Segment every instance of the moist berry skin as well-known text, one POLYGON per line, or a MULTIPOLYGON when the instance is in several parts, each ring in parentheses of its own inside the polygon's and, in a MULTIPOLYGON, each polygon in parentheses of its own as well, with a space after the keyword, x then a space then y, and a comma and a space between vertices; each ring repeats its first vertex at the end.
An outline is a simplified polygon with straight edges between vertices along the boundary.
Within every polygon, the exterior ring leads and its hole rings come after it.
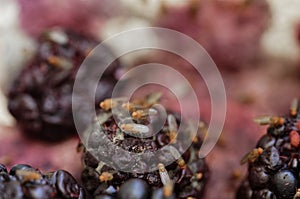
MULTIPOLYGON (((12 85, 8 93, 9 101, 8 107, 10 112, 14 116, 22 130, 31 137, 51 141, 61 140, 72 135, 76 134, 72 113, 72 98, 73 86, 77 71, 88 54, 99 42, 92 38, 72 31, 59 29, 54 29, 46 32, 38 38, 38 48, 35 56, 30 63, 26 65, 12 85)), ((103 76, 96 92, 96 101, 97 105, 101 100, 111 96, 112 89, 117 81, 115 77, 116 70, 121 64, 116 61, 110 65, 106 72, 103 76)), ((83 106, 87 103, 93 103, 91 98, 81 98, 79 103, 83 106)), ((87 117, 82 110, 82 118, 87 117)), ((107 49, 109 53, 112 52, 107 49)))
POLYGON ((256 149, 261 149, 262 153, 258 154, 255 159, 249 159, 248 164, 248 175, 244 180, 238 190, 236 195, 236 199, 296 199, 300 198, 300 178, 299 174, 300 170, 300 153, 299 149, 300 143, 300 115, 298 107, 298 101, 294 101, 291 107, 290 115, 285 117, 270 117, 267 123, 263 122, 260 124, 269 124, 266 134, 261 137, 257 144, 256 149))
MULTIPOLYGON (((110 115, 101 123, 100 130, 97 122, 91 125, 84 136, 87 140, 82 159, 84 167, 82 174, 82 183, 92 197, 99 199, 104 198, 122 199, 125 198, 150 199, 154 198, 159 199, 181 199, 190 197, 198 199, 202 198, 207 180, 209 176, 209 171, 204 159, 199 158, 197 154, 202 142, 200 134, 198 134, 186 152, 180 157, 184 163, 180 164, 177 160, 164 168, 172 183, 171 191, 167 192, 169 183, 163 182, 166 178, 162 179, 160 175, 161 170, 157 170, 143 173, 135 172, 135 165, 138 164, 145 168, 149 165, 141 161, 137 162, 124 154, 119 154, 105 149, 105 144, 101 143, 102 135, 108 138, 116 147, 120 147, 128 151, 138 153, 142 151, 145 153, 155 151, 170 143, 174 146, 180 146, 183 140, 189 139, 189 131, 183 127, 185 138, 179 137, 174 141, 169 131, 170 127, 168 122, 165 123, 163 128, 153 137, 144 138, 136 137, 126 133, 124 129, 121 130, 122 126, 118 127, 115 117, 110 115), (99 160, 104 159, 117 163, 113 166, 120 168, 115 169, 99 160), (96 153, 100 156, 97 160, 91 153, 96 153), (126 172, 121 169, 132 168, 131 172, 126 172)), ((152 116, 152 121, 147 116, 134 119, 134 124, 144 125, 149 124, 153 121, 159 120, 159 114, 152 116)), ((138 107, 142 110, 141 114, 150 112, 148 107, 144 107, 146 99, 142 99, 135 103, 130 103, 130 107, 138 107)), ((110 110, 102 110, 97 117, 102 119, 105 115, 110 114, 110 110)), ((178 125, 181 119, 171 112, 167 112, 168 116, 173 115, 178 125)), ((131 116, 138 112, 138 110, 133 111, 129 110, 131 116)), ((169 154, 164 154, 167 159, 169 154)), ((111 100, 112 104, 114 104, 114 99, 111 100)))
POLYGON ((66 171, 60 170, 52 172, 46 173, 42 173, 38 170, 28 165, 19 164, 12 167, 9 173, 4 165, 0 164, 0 198, 3 199, 88 199, 84 189, 79 185, 71 174, 66 171))

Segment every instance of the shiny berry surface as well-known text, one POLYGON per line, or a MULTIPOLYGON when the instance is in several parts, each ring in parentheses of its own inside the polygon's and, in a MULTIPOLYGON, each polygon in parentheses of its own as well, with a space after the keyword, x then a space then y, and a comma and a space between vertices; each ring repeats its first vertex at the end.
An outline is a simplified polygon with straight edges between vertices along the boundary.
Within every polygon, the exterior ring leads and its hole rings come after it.
POLYGON ((90 126, 84 134, 86 141, 82 159, 84 167, 82 174, 82 179, 83 185, 93 197, 104 197, 131 198, 135 199, 142 198, 148 199, 155 197, 169 199, 175 198, 182 199, 190 197, 198 199, 202 198, 209 175, 208 167, 205 162, 205 159, 199 158, 197 153, 201 147, 202 139, 200 132, 192 139, 185 122, 182 122, 183 133, 177 133, 177 127, 180 123, 180 117, 170 111, 167 111, 167 119, 160 130, 153 136, 140 138, 135 135, 141 136, 155 128, 154 123, 161 120, 161 114, 156 110, 152 110, 149 98, 153 98, 157 95, 153 93, 143 99, 130 102, 121 101, 117 99, 108 99, 100 103, 102 110, 97 116, 98 120, 90 126), (134 153, 146 154, 149 152, 154 152, 166 146, 166 145, 174 147, 172 152, 177 154, 175 159, 170 151, 160 153, 158 159, 161 160, 172 159, 170 165, 156 164, 154 170, 146 170, 151 166, 143 159, 135 159, 128 154, 124 150, 134 153), (133 118, 128 124, 128 118, 122 118, 123 113, 123 109, 128 111, 133 118), (186 151, 180 151, 184 143, 190 141, 190 145, 186 151), (111 110, 112 106, 117 106, 117 112, 112 115, 111 110), (109 150, 107 142, 114 145, 114 150, 109 150), (139 168, 143 168, 145 172, 137 172, 139 168), (113 162, 114 166, 109 165, 107 162, 113 162), (98 154, 94 157, 92 154, 98 154), (177 134, 176 138, 173 133, 177 134))
POLYGON ((299 174, 300 170, 299 164, 300 150, 300 141, 299 137, 300 129, 300 114, 298 106, 298 101, 295 99, 290 108, 290 115, 285 117, 267 117, 255 119, 256 122, 263 125, 269 125, 266 134, 261 137, 257 144, 257 148, 253 150, 255 151, 259 149, 260 153, 255 156, 248 159, 248 174, 239 188, 236 195, 236 199, 293 199, 298 198, 300 194, 299 189, 300 178, 299 174))
MULTIPOLYGON (((23 69, 11 87, 9 93, 9 103, 8 108, 17 121, 22 130, 29 136, 49 141, 54 141, 63 139, 71 135, 75 135, 76 132, 72 115, 72 98, 73 86, 76 76, 78 70, 84 60, 89 53, 99 42, 93 38, 71 31, 59 29, 55 29, 47 31, 41 35, 38 41, 38 47, 35 57, 23 69)), ((111 96, 112 89, 116 81, 115 74, 116 70, 119 66, 119 62, 115 61, 107 70, 104 74, 98 86, 96 93, 96 104, 106 98, 111 96)), ((93 97, 76 97, 82 107, 82 119, 89 119, 85 114, 85 104, 89 103, 93 103, 93 97)), ((96 60, 101 62, 104 57, 100 57, 96 60)), ((111 55, 112 53, 107 47, 107 52, 111 55)))
POLYGON ((19 164, 12 167, 8 174, 8 172, 4 165, 1 165, 2 169, 0 173, 0 193, 1 199, 87 199, 87 196, 84 190, 77 182, 71 174, 66 171, 60 170, 53 172, 47 173, 43 173, 38 170, 28 165, 19 164))

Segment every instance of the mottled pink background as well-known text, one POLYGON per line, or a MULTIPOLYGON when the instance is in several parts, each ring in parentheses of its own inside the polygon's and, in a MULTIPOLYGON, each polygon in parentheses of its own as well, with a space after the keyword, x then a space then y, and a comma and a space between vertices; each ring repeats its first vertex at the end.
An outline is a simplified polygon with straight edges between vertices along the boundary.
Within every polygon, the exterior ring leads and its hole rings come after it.
MULTIPOLYGON (((264 133, 265 128, 257 126, 253 121, 253 117, 260 115, 275 115, 288 113, 289 104, 294 97, 300 97, 299 90, 300 77, 298 68, 286 63, 281 60, 271 59, 262 56, 255 62, 241 62, 240 67, 234 70, 230 70, 225 67, 220 67, 227 93, 227 114, 225 126, 219 143, 207 157, 211 172, 211 177, 205 198, 214 199, 233 199, 235 189, 245 173, 246 166, 240 166, 239 162, 242 156, 254 147, 257 139, 264 133), (241 173, 241 177, 233 177, 233 173, 241 173)), ((101 28, 101 24, 119 8, 95 0, 91 1, 67 0, 63 4, 58 0, 19 0, 21 8, 22 27, 31 35, 36 36, 45 28, 58 25, 84 31, 90 33, 95 33, 97 28, 101 28)), ((23 136, 17 127, 0 127, 0 161, 10 166, 17 163, 27 163, 46 171, 60 168, 68 170, 78 178, 81 170, 80 155, 75 151, 78 141, 77 137, 58 143, 52 144, 31 140, 23 136)), ((242 46, 250 42, 245 52, 238 52, 236 48, 231 49, 233 53, 245 54, 248 60, 248 53, 252 54, 257 47, 255 43, 259 34, 250 28, 258 22, 254 19, 254 24, 244 29, 241 36, 239 28, 232 28, 228 31, 224 31, 218 24, 210 24, 211 28, 220 33, 214 35, 215 40, 208 45, 229 46, 233 45, 242 46), (227 44, 228 40, 234 44, 227 44), (248 34, 254 35, 255 37, 249 36, 248 34)), ((202 118, 207 122, 210 115, 209 100, 206 89, 200 79, 194 78, 192 72, 187 71, 186 74, 192 78, 195 86, 199 87, 198 92, 202 118)), ((212 10, 212 17, 221 17, 223 21, 231 27, 230 19, 234 18, 234 13, 230 11, 223 13, 212 10)), ((182 26, 187 26, 188 21, 183 19, 182 26)), ((163 60, 167 62, 176 62, 176 60, 163 60)), ((216 55, 224 52, 216 50, 216 55)), ((170 19, 166 18, 163 24, 170 19)))

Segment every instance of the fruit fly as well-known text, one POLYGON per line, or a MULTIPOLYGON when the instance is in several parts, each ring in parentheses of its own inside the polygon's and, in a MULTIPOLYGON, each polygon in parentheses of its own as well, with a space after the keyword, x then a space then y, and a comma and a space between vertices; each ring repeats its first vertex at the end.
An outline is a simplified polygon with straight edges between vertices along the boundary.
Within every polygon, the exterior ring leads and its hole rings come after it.
POLYGON ((135 100, 134 103, 139 104, 143 106, 148 108, 159 102, 162 96, 162 93, 158 92, 154 92, 156 93, 152 93, 146 96, 144 99, 140 100, 135 100))
POLYGON ((150 94, 146 96, 144 105, 148 107, 150 107, 155 104, 159 102, 162 96, 162 93, 160 92, 156 92, 151 94, 150 94))
POLYGON ((286 120, 282 117, 278 117, 274 116, 273 117, 269 116, 265 116, 261 117, 258 117, 254 119, 254 122, 258 123, 260 125, 283 125, 285 121, 286 120))
POLYGON ((150 131, 148 126, 140 124, 131 123, 129 124, 121 124, 121 126, 120 126, 122 131, 124 131, 129 134, 138 135, 146 135, 150 131))
POLYGON ((176 143, 176 136, 178 131, 178 127, 175 117, 173 116, 175 115, 169 114, 167 118, 168 125, 169 127, 169 131, 170 143, 176 143))
POLYGON ((177 161, 176 161, 178 165, 179 165, 181 169, 184 169, 186 166, 184 159, 182 158, 180 153, 179 152, 175 147, 171 146, 168 147, 172 155, 177 161))
POLYGON ((128 111, 133 112, 140 109, 144 109, 146 107, 139 105, 138 105, 134 103, 127 102, 122 104, 122 108, 128 111))
POLYGON ((201 139, 201 138, 206 136, 208 130, 204 122, 203 121, 199 121, 198 128, 194 121, 190 120, 189 120, 186 128, 189 136, 189 139, 194 143, 198 143, 201 139))
POLYGON ((296 98, 292 101, 290 109, 290 114, 293 116, 297 116, 298 110, 299 102, 297 98, 296 98))
POLYGON ((109 172, 102 172, 100 176, 99 177, 100 182, 104 182, 111 181, 113 178, 113 174, 109 172))
POLYGON ((156 110, 152 108, 144 110, 137 110, 132 113, 132 117, 135 119, 141 119, 146 117, 150 115, 154 115, 157 114, 157 110, 156 110))
POLYGON ((163 193, 164 197, 168 198, 169 197, 173 194, 173 190, 174 186, 173 181, 171 180, 169 175, 166 169, 165 170, 165 166, 161 163, 159 163, 157 167, 158 167, 158 169, 161 181, 164 186, 163 189, 163 193))
POLYGON ((158 167, 159 174, 163 185, 166 185, 172 183, 172 182, 168 173, 166 169, 165 170, 165 166, 161 163, 159 163, 157 167, 158 167))
POLYGON ((38 173, 33 171, 19 170, 17 170, 16 173, 17 175, 22 177, 23 181, 28 181, 37 180, 42 178, 41 174, 38 173))
POLYGON ((180 168, 181 170, 181 174, 178 180, 176 181, 179 182, 182 180, 186 173, 188 168, 187 167, 187 166, 184 159, 181 156, 179 152, 175 147, 171 146, 169 146, 170 151, 172 155, 176 160, 176 162, 180 168))
POLYGON ((260 148, 256 148, 251 151, 244 156, 240 162, 240 164, 244 164, 248 162, 252 162, 251 163, 255 162, 258 157, 262 154, 263 150, 263 149, 259 147, 260 148))
POLYGON ((73 66, 72 62, 68 59, 56 56, 49 56, 47 59, 47 60, 49 63, 50 64, 56 67, 60 67, 59 68, 67 70, 68 69, 72 68, 73 66))
POLYGON ((123 98, 113 98, 115 99, 109 98, 111 99, 105 99, 104 101, 100 102, 100 107, 105 110, 107 111, 118 106, 120 102, 124 101, 125 100, 127 99, 123 98))

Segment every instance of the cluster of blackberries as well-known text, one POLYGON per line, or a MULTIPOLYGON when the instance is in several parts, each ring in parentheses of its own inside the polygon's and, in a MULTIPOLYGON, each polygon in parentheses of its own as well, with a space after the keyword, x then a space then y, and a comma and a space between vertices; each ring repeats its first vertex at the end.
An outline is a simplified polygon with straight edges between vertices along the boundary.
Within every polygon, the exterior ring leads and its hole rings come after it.
POLYGON ((84 170, 82 173, 82 180, 83 184, 92 195, 97 198, 154 198, 158 199, 163 198, 201 198, 208 178, 208 168, 204 159, 199 158, 198 152, 202 142, 200 133, 192 140, 191 133, 183 123, 180 124, 180 118, 170 112, 167 113, 167 122, 165 122, 159 132, 152 136, 143 137, 143 135, 151 133, 155 127, 155 123, 162 120, 161 115, 155 108, 149 108, 152 104, 155 94, 139 101, 131 103, 118 99, 108 99, 101 103, 102 110, 99 114, 94 124, 87 130, 83 136, 86 140, 83 158, 84 170), (168 145, 171 150, 160 153, 155 157, 162 162, 168 159, 175 160, 169 165, 165 166, 161 163, 151 165, 152 161, 146 161, 155 158, 151 156, 151 152, 155 152, 168 145), (181 151, 186 141, 191 143, 186 151, 181 151), (182 132, 177 132, 179 124, 184 126, 182 132), (131 152, 135 154, 139 154, 136 159, 127 152, 131 152), (115 112, 111 111, 111 107, 120 111, 115 112), (155 168, 154 170, 148 170, 152 166, 155 168), (147 160, 143 159, 143 155, 146 155, 147 160), (139 168, 147 172, 140 172, 139 168), (128 115, 132 118, 127 118, 128 115), (142 138, 136 136, 142 136, 142 138))
POLYGON ((3 199, 68 199, 86 199, 86 195, 84 190, 76 181, 72 175, 65 171, 60 170, 53 172, 46 173, 42 173, 38 170, 28 165, 20 164, 13 166, 9 172, 4 165, 0 164, 0 198, 3 199))
POLYGON ((289 117, 267 117, 256 119, 261 124, 268 124, 270 125, 267 131, 267 134, 262 137, 257 144, 256 149, 247 154, 243 160, 243 162, 249 161, 248 175, 240 187, 237 193, 237 199, 296 199, 300 198, 300 180, 299 176, 300 168, 300 158, 299 154, 300 138, 299 131, 300 133, 300 113, 297 106, 298 102, 294 101, 291 107, 291 112, 289 117))
MULTIPOLYGON (((85 58, 89 53, 99 42, 91 38, 72 31, 65 31, 61 29, 54 29, 46 32, 39 38, 37 53, 33 59, 21 72, 19 76, 13 84, 9 93, 9 110, 16 119, 22 130, 33 137, 45 139, 49 141, 62 139, 76 133, 72 113, 72 98, 73 86, 77 72, 85 58)), ((97 89, 95 100, 97 104, 102 100, 110 96, 114 86, 117 81, 115 77, 116 70, 120 65, 118 61, 114 61, 108 68, 102 77, 97 89)), ((93 103, 93 99, 78 98, 83 108, 86 103, 93 103)), ((108 48, 106 53, 112 53, 108 48)), ((84 112, 81 113, 85 117, 84 112)), ((99 58, 97 61, 101 61, 99 58)))
MULTIPOLYGON (((167 121, 157 128, 158 123, 162 120, 160 112, 151 106, 159 100, 160 94, 156 93, 148 96, 144 99, 131 103, 118 99, 105 99, 111 97, 111 93, 116 82, 115 73, 120 64, 116 61, 110 65, 101 78, 96 91, 95 107, 98 107, 101 101, 99 113, 95 121, 84 134, 83 139, 87 139, 84 150, 83 157, 84 169, 82 173, 82 181, 88 195, 84 191, 70 174, 65 171, 59 171, 44 174, 28 165, 16 165, 8 172, 3 164, 0 169, 0 198, 8 199, 31 198, 54 199, 116 198, 120 199, 127 198, 145 199, 149 198, 201 198, 208 176, 208 168, 204 160, 198 156, 198 151, 202 143, 201 136, 197 135, 192 141, 192 135, 186 123, 181 134, 177 132, 180 119, 176 114, 168 112, 167 121), (137 172, 136 167, 146 170, 153 165, 149 165, 141 160, 134 160, 125 153, 107 149, 106 141, 110 142, 117 148, 140 154, 149 154, 170 145, 170 150, 158 157, 163 161, 168 159, 172 162, 166 166, 162 163, 156 164, 155 169, 144 173, 137 172), (106 164, 101 160, 108 160, 113 163, 116 167, 106 164), (157 135, 149 136, 150 131, 158 131, 157 135), (111 109, 117 106, 117 112, 113 113, 111 109), (184 146, 187 142, 191 142, 186 150, 184 146), (129 117, 124 113, 130 113, 129 117)), ((55 141, 66 137, 75 133, 75 127, 72 115, 72 93, 76 75, 82 62, 88 54, 97 44, 96 40, 71 31, 65 31, 61 29, 53 29, 42 35, 39 39, 38 49, 35 58, 21 72, 18 79, 13 83, 9 93, 9 109, 24 132, 36 138, 40 138, 55 141)), ((75 100, 80 100, 81 112, 84 118, 85 103, 90 103, 94 100, 80 96, 75 100)), ((96 57, 97 61, 101 61, 101 57, 96 57)), ((111 53, 108 48, 107 52, 111 53)))
MULTIPOLYGON (((79 98, 84 111, 85 103, 95 102, 95 106, 101 105, 97 116, 93 122, 82 135, 83 146, 83 155, 82 188, 68 172, 61 170, 44 174, 28 165, 16 165, 8 172, 4 165, 0 165, 0 199, 20 199, 24 198, 41 199, 84 199, 88 198, 97 199, 176 199, 193 198, 198 199, 202 197, 209 174, 205 160, 199 157, 199 150, 202 144, 202 138, 201 133, 198 129, 195 137, 188 123, 184 121, 176 114, 169 111, 163 112, 154 106, 160 98, 160 94, 156 93, 150 95, 143 99, 130 102, 123 98, 111 99, 111 93, 116 82, 115 73, 120 64, 116 60, 103 75, 96 90, 96 99, 79 98)), ((66 137, 76 132, 72 114, 72 94, 75 78, 81 64, 91 49, 98 44, 95 40, 73 32, 55 29, 45 33, 39 40, 38 52, 32 62, 24 68, 19 77, 14 83, 9 93, 9 109, 24 131, 32 136, 49 140, 58 140, 66 137)), ((256 147, 243 158, 242 163, 249 162, 248 175, 238 190, 236 199, 300 199, 300 157, 299 153, 300 141, 300 114, 297 100, 292 103, 290 117, 267 117, 256 119, 261 124, 269 124, 268 132, 259 141, 256 147)), ((83 110, 82 115, 86 117, 83 110)))

